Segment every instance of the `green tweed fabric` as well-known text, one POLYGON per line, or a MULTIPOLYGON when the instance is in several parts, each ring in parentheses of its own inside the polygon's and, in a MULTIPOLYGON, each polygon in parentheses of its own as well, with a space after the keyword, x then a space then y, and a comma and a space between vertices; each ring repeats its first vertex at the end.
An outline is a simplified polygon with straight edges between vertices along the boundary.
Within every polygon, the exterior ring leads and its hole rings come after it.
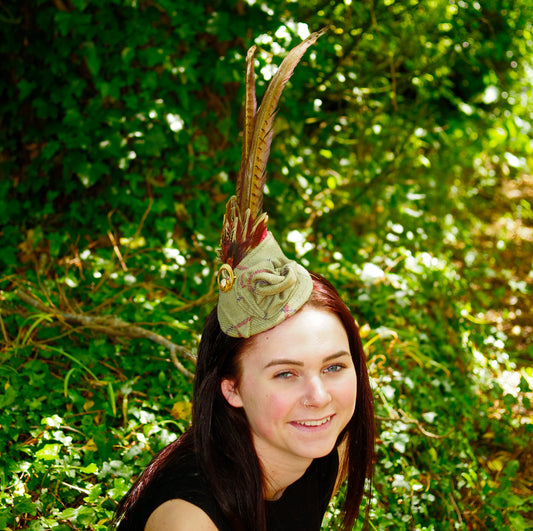
POLYGON ((223 332, 232 337, 249 337, 274 327, 295 313, 307 302, 312 292, 313 284, 309 272, 298 263, 287 258, 270 232, 268 232, 264 240, 252 251, 247 255, 233 271, 236 277, 232 288, 227 292, 220 291, 217 310, 219 322, 223 332))

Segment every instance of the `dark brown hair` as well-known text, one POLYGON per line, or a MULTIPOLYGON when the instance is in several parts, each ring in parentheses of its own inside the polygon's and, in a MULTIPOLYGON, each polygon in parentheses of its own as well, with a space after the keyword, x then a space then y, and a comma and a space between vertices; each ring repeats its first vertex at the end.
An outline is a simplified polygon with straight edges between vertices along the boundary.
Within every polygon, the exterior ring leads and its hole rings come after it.
MULTIPOLYGON (((242 408, 234 408, 225 399, 220 388, 223 378, 238 378, 240 353, 248 339, 229 337, 221 331, 215 310, 207 317, 199 348, 193 395, 193 413, 191 427, 185 434, 157 455, 119 505, 115 521, 125 516, 148 496, 152 479, 171 464, 177 463, 187 452, 195 452, 217 502, 234 529, 240 531, 266 531, 265 505, 263 497, 263 479, 259 460, 255 451, 248 423, 242 408)), ((371 483, 374 446, 374 423, 372 395, 366 367, 366 362, 357 326, 349 310, 331 284, 321 276, 313 274, 313 291, 307 305, 332 312, 338 316, 346 330, 357 377, 357 397, 355 410, 352 418, 339 437, 338 444, 346 437, 347 453, 343 465, 348 481, 343 510, 343 530, 350 530, 357 516, 365 491, 365 480, 371 483)), ((129 529, 126 524, 119 529, 129 529)))

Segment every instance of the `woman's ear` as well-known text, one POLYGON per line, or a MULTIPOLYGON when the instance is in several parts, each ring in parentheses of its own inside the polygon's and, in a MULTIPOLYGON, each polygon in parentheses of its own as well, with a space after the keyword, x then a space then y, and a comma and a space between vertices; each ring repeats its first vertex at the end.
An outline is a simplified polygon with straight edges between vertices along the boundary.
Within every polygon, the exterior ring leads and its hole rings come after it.
POLYGON ((221 382, 221 391, 223 395, 229 404, 234 407, 243 407, 242 401, 239 394, 235 380, 227 378, 223 378, 221 382))

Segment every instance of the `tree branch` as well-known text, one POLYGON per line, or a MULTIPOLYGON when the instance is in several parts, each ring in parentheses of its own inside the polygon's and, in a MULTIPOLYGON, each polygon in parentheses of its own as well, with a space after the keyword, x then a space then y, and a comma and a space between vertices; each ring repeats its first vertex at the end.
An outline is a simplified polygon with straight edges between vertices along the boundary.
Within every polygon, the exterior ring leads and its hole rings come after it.
POLYGON ((182 357, 196 364, 196 358, 187 348, 176 344, 161 335, 136 325, 124 321, 114 316, 89 316, 84 314, 64 312, 55 308, 51 308, 38 299, 20 289, 16 289, 15 294, 20 300, 33 307, 56 318, 57 320, 76 325, 80 324, 87 327, 104 333, 110 336, 148 339, 148 340, 163 346, 169 350, 171 360, 176 368, 187 377, 193 379, 193 374, 185 368, 178 358, 178 354, 182 357))

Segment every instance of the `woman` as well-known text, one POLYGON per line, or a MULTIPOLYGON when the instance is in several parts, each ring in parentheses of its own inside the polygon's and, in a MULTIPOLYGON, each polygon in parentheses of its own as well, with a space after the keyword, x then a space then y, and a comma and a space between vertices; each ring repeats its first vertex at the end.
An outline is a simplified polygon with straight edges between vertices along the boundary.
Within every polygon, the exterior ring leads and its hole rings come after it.
POLYGON ((118 510, 119 530, 174 531, 292 530, 318 531, 329 500, 344 478, 348 479, 342 529, 351 529, 364 494, 366 478, 371 479, 374 435, 372 396, 357 327, 349 311, 329 282, 319 275, 312 275, 313 289, 310 298, 298 312, 274 328, 248 338, 234 338, 222 333, 215 311, 208 317, 199 349, 193 399, 192 427, 179 439, 157 455, 122 502, 118 510))
POLYGON ((261 211, 262 194, 277 105, 282 90, 305 50, 326 31, 322 30, 312 34, 289 52, 271 81, 256 113, 252 48, 247 55, 245 131, 236 195, 228 202, 222 230, 217 309, 207 319, 199 348, 193 395, 193 416, 190 430, 156 456, 118 507, 119 531, 318 531, 330 498, 347 476, 348 483, 344 506, 343 529, 349 530, 358 514, 367 478, 371 480, 374 431, 372 397, 362 348, 356 324, 335 289, 323 277, 312 275, 295 261, 288 260, 267 228, 267 215, 261 211))

